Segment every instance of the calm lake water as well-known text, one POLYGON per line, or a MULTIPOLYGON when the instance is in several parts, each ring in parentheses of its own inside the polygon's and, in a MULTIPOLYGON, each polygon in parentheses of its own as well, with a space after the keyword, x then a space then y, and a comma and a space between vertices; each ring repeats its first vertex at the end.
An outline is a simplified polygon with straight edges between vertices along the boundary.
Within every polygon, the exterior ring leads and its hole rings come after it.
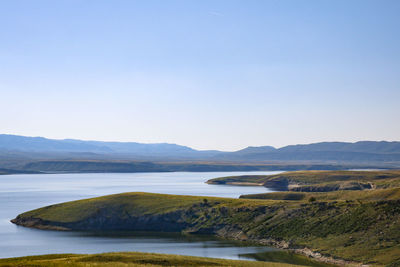
POLYGON ((62 202, 122 192, 146 192, 191 195, 230 197, 238 198, 241 194, 262 193, 270 191, 263 187, 209 185, 204 182, 211 178, 233 175, 254 174, 272 174, 280 172, 204 172, 200 173, 186 172, 176 172, 174 173, 111 173, 89 174, 48 174, 22 175, 4 175, 0 177, 0 258, 55 253, 97 253, 115 251, 134 251, 164 253, 211 257, 234 259, 251 259, 253 254, 274 250, 270 248, 223 240, 208 236, 187 236, 176 234, 125 232, 105 232, 100 233, 80 232, 68 232, 48 231, 26 228, 14 225, 9 221, 22 212, 48 205, 62 202))

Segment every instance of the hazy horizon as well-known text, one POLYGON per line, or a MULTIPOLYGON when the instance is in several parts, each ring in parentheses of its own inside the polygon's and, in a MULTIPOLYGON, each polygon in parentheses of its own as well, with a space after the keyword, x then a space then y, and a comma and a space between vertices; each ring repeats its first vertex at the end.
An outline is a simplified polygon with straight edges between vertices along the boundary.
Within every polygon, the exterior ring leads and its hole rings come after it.
POLYGON ((205 1, 77 1, 20 0, 2 2, 0 38, 0 91, 2 99, 0 123, 0 132, 28 136, 42 136, 53 139, 71 138, 75 139, 148 143, 174 143, 202 150, 213 149, 232 151, 249 146, 269 145, 277 147, 293 144, 303 144, 327 141, 345 141, 378 140, 395 141, 400 139, 400 19, 400 1, 391 0, 381 1, 365 0, 343 1, 205 1))
POLYGON ((147 144, 162 144, 164 143, 173 144, 190 147, 196 150, 216 150, 228 152, 232 152, 240 150, 245 148, 252 147, 269 146, 273 147, 277 149, 292 145, 306 145, 315 143, 328 142, 345 142, 349 143, 362 142, 366 142, 370 141, 375 142, 400 142, 400 140, 367 140, 349 141, 345 141, 327 140, 319 142, 305 143, 298 143, 288 144, 281 146, 275 146, 267 144, 262 144, 255 146, 247 146, 234 150, 221 150, 216 148, 206 149, 197 148, 195 147, 183 144, 177 143, 159 142, 155 143, 149 142, 151 143, 146 143, 138 142, 133 140, 131 141, 109 140, 86 139, 72 138, 51 138, 44 136, 27 136, 15 134, 5 133, 0 133, 0 135, 4 134, 5 135, 13 135, 27 137, 40 138, 44 138, 52 140, 60 140, 58 141, 67 140, 89 141, 106 142, 129 142, 147 144))

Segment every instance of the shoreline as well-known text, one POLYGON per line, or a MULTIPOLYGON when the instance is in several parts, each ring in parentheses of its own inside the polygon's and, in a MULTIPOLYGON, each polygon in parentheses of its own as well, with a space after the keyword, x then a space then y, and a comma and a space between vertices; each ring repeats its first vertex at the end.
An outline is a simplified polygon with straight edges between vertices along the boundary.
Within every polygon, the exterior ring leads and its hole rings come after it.
MULTIPOLYGON (((369 266, 359 262, 351 261, 339 258, 335 258, 330 255, 324 255, 309 248, 305 247, 299 248, 295 246, 291 246, 290 242, 283 240, 279 241, 271 238, 251 238, 241 231, 242 230, 228 232, 225 228, 226 231, 218 231, 214 236, 228 240, 233 240, 245 242, 252 242, 264 246, 268 246, 292 252, 299 255, 305 256, 311 260, 319 262, 341 266, 369 266)), ((13 224, 24 227, 42 230, 63 231, 72 231, 74 230, 66 227, 44 224, 41 219, 37 219, 26 221, 22 221, 17 218, 10 220, 13 224)), ((202 235, 200 234, 192 233, 187 232, 191 234, 202 235)), ((180 233, 186 233, 184 231, 180 233)))
POLYGON ((205 183, 207 184, 214 185, 226 185, 243 186, 263 186, 263 183, 259 183, 245 182, 228 182, 223 184, 219 183, 206 181, 205 183))
POLYGON ((277 240, 269 237, 263 238, 253 238, 249 237, 240 230, 235 231, 229 231, 231 232, 225 231, 217 232, 216 236, 226 239, 231 239, 240 241, 244 241, 253 242, 257 244, 262 245, 269 246, 288 251, 304 256, 315 261, 330 264, 341 266, 370 266, 359 262, 353 261, 340 258, 336 258, 331 255, 324 255, 318 252, 314 251, 310 248, 306 247, 301 247, 293 246, 290 242, 283 240, 277 240))

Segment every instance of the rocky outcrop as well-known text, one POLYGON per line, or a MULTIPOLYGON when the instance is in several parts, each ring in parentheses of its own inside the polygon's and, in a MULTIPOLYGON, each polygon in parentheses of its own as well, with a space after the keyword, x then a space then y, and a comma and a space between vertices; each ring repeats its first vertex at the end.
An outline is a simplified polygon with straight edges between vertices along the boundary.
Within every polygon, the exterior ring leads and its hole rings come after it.
POLYGON ((26 217, 18 216, 14 219, 10 221, 15 224, 27 227, 48 230, 119 230, 151 231, 172 232, 181 232, 192 225, 184 220, 183 211, 178 211, 169 213, 152 215, 132 216, 122 218, 118 216, 111 216, 106 212, 99 212, 95 215, 80 221, 74 222, 59 222, 43 220, 38 218, 26 217))
POLYGON ((343 182, 341 183, 334 183, 328 184, 306 185, 298 186, 290 188, 290 191, 303 192, 327 192, 343 190, 361 190, 372 189, 373 187, 372 183, 350 182, 343 182))
POLYGON ((268 180, 265 182, 264 182, 263 186, 277 191, 287 191, 289 190, 289 186, 291 183, 291 181, 285 178, 280 178, 282 179, 276 179, 268 180))
POLYGON ((264 186, 273 190, 280 191, 284 191, 307 192, 328 192, 342 190, 360 190, 373 189, 374 185, 369 182, 345 181, 341 182, 320 184, 304 184, 284 178, 275 178, 277 179, 268 180, 262 184, 264 186))
POLYGON ((26 227, 33 228, 35 228, 45 230, 57 230, 61 231, 72 230, 72 229, 62 226, 58 224, 43 220, 39 218, 28 218, 20 216, 17 216, 15 219, 11 220, 12 223, 26 227))

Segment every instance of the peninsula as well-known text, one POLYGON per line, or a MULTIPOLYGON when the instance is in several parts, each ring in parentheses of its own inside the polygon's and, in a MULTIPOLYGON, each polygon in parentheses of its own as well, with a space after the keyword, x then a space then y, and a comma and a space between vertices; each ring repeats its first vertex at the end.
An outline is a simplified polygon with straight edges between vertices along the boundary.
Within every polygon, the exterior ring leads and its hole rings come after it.
POLYGON ((62 203, 41 208, 18 215, 12 222, 22 226, 56 230, 126 230, 180 232, 195 234, 210 234, 226 238, 256 242, 260 244, 291 250, 328 263, 341 264, 358 263, 379 265, 400 264, 400 189, 398 185, 399 177, 396 171, 387 172, 359 172, 339 173, 337 177, 330 172, 301 172, 296 180, 293 173, 281 174, 281 177, 292 177, 293 181, 315 181, 317 185, 329 181, 333 183, 355 181, 361 184, 368 183, 372 186, 356 190, 332 190, 328 192, 288 191, 257 195, 243 196, 239 199, 169 195, 145 193, 126 193, 62 203))

